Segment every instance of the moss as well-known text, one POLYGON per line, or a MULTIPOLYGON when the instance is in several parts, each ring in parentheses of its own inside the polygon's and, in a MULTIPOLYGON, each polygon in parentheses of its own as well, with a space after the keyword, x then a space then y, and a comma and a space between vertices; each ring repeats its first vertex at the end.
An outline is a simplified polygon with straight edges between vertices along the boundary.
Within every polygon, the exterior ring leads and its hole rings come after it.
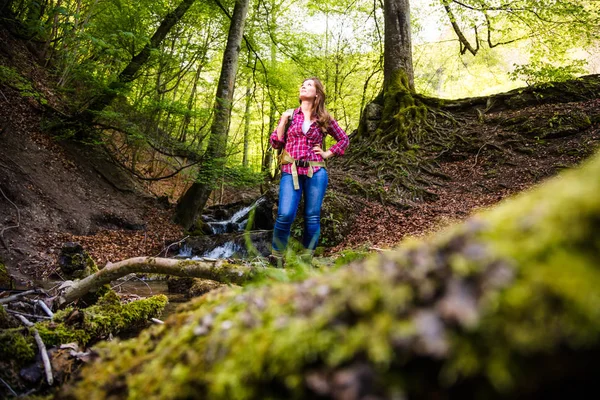
POLYGON ((444 393, 476 393, 483 398, 511 398, 561 387, 570 389, 569 378, 595 383, 595 368, 570 369, 590 353, 592 360, 600 351, 600 239, 597 234, 600 224, 600 155, 593 162, 465 222, 422 241, 408 240, 396 251, 378 255, 322 275, 313 275, 299 283, 281 283, 250 289, 216 290, 188 304, 164 325, 145 332, 139 340, 106 344, 102 349, 103 361, 82 370, 82 379, 66 396, 84 397, 103 398, 118 395, 126 397, 238 399, 335 397, 335 381, 342 376, 355 383, 361 379, 351 373, 360 365, 378 379, 373 390, 380 397, 435 398, 444 393), (317 387, 309 377, 318 374, 324 384, 317 387), (562 362, 574 356, 575 364, 562 362))
POLYGON ((5 265, 0 260, 0 288, 11 289, 14 287, 14 282, 7 269, 5 265))
POLYGON ((61 253, 59 257, 59 264, 63 275, 69 279, 81 279, 99 271, 97 266, 94 261, 79 243, 70 242, 65 244, 61 250, 61 253))
POLYGON ((137 330, 146 326, 150 318, 158 317, 167 303, 167 296, 159 295, 123 304, 114 292, 110 291, 101 298, 96 305, 81 310, 70 308, 56 312, 53 321, 39 323, 35 325, 46 345, 57 345, 72 342, 76 342, 83 346, 87 345, 92 341, 107 337, 111 334, 116 335, 120 333, 137 330))
POLYGON ((17 327, 21 325, 19 321, 15 318, 10 315, 3 306, 0 306, 0 329, 16 328, 17 327))
POLYGON ((32 360, 35 355, 33 347, 33 340, 29 337, 23 334, 25 330, 22 328, 14 328, 12 329, 4 329, 0 330, 0 358, 3 360, 15 360, 22 364, 32 360))
POLYGON ((32 97, 37 100, 41 104, 47 104, 47 99, 39 92, 34 88, 30 81, 24 78, 19 72, 12 68, 4 66, 0 66, 0 82, 6 85, 11 87, 20 92, 23 97, 32 97))

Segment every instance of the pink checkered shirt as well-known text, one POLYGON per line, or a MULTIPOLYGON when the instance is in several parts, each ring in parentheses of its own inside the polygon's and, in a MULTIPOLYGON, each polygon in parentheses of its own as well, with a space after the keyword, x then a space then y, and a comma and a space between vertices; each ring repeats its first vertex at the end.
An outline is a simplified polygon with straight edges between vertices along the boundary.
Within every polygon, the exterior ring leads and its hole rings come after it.
MULTIPOLYGON (((316 121, 311 124, 306 134, 302 130, 302 125, 304 120, 304 116, 299 106, 294 112, 294 116, 287 133, 287 143, 285 143, 285 149, 295 160, 323 161, 323 158, 312 150, 315 145, 321 145, 324 136, 321 132, 316 121)), ((329 149, 337 156, 343 155, 345 150, 349 144, 349 139, 346 133, 340 127, 336 120, 331 119, 327 133, 328 133, 338 142, 329 149)), ((284 142, 277 139, 277 128, 270 137, 270 143, 274 149, 279 149, 283 147, 284 142)), ((297 166, 298 175, 307 175, 309 168, 297 166)), ((282 172, 291 173, 291 164, 282 165, 282 172)), ((312 171, 315 173, 321 168, 315 166, 312 171)))

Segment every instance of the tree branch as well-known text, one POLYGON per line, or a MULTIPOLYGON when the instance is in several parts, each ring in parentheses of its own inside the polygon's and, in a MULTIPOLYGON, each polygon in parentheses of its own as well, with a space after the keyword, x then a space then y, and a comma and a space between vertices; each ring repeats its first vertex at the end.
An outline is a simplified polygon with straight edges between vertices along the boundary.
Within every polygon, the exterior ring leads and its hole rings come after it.
POLYGON ((459 40, 460 44, 460 53, 465 54, 467 50, 473 55, 476 55, 479 49, 479 42, 477 36, 477 29, 475 26, 475 31, 476 39, 475 37, 476 46, 475 48, 472 46, 466 37, 461 30, 456 21, 456 18, 450 7, 450 0, 444 0, 443 5, 450 20, 452 27, 456 34, 459 40))

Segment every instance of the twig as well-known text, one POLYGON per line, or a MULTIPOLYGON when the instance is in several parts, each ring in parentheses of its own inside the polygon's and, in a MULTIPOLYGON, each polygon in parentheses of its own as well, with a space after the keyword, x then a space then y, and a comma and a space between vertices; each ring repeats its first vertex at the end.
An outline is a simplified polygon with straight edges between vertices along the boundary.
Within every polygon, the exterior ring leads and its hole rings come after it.
POLYGON ((156 318, 151 318, 151 321, 157 324, 162 325, 164 324, 164 321, 161 320, 156 318))
POLYGON ((188 238, 189 238, 189 235, 181 239, 180 241, 169 244, 168 246, 159 252, 156 256, 157 257, 161 255, 164 250, 165 253, 165 257, 167 257, 168 250, 173 246, 179 244, 183 242, 188 238))
POLYGON ((32 294, 37 294, 41 292, 37 289, 32 289, 34 290, 30 290, 15 294, 11 296, 4 298, 0 299, 0 304, 6 304, 14 301, 19 299, 21 297, 26 296, 32 294))
POLYGON ((32 332, 34 336, 36 342, 40 351, 46 375, 48 385, 52 386, 53 382, 53 377, 52 370, 45 345, 42 340, 36 328, 32 328, 32 332))
POLYGON ((25 326, 29 327, 33 327, 35 324, 30 321, 25 317, 22 315, 17 314, 16 317, 21 320, 21 321, 25 326))
POLYGON ((10 385, 1 378, 0 379, 0 380, 8 389, 15 397, 18 397, 18 394, 12 389, 10 385))
POLYGON ((34 315, 26 313, 24 313, 9 309, 6 309, 7 312, 16 316, 18 316, 20 315, 25 317, 41 319, 48 320, 50 320, 50 317, 44 316, 34 315))
POLYGON ((472 167, 472 169, 476 166, 478 161, 477 159, 480 152, 486 145, 488 145, 487 141, 486 143, 483 144, 479 149, 475 157, 475 161, 472 167))
POLYGON ((11 251, 10 250, 4 239, 4 232, 9 229, 15 228, 19 228, 20 226, 20 222, 21 218, 20 214, 20 210, 5 194, 0 187, 0 192, 8 202, 12 204, 16 209, 18 218, 17 225, 11 226, 4 228, 0 232, 0 239, 2 242, 7 251, 11 251))
POLYGON ((10 102, 9 101, 2 91, 0 91, 0 95, 1 93, 4 98, 6 102, 10 102))
POLYGON ((16 316, 28 327, 33 327, 31 330, 34 336, 36 343, 39 348, 45 371, 47 381, 50 386, 53 384, 53 377, 52 370, 48 356, 47 350, 45 345, 42 340, 40 335, 36 328, 34 328, 34 324, 21 314, 16 316))
POLYGON ((38 299, 36 302, 42 309, 50 318, 53 318, 54 314, 48 307, 45 303, 44 301, 38 299))

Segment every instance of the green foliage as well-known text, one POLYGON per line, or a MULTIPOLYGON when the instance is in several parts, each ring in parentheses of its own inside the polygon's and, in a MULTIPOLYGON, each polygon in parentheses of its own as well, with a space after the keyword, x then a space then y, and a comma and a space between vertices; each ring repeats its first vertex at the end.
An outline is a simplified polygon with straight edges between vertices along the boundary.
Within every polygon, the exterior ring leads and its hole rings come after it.
POLYGON ((573 79, 578 75, 584 74, 586 71, 584 67, 588 62, 584 60, 574 60, 570 65, 562 66, 551 63, 540 61, 533 61, 527 64, 519 65, 514 65, 514 70, 508 74, 513 81, 519 79, 526 82, 529 86, 537 84, 567 81, 573 79))
POLYGON ((240 164, 230 164, 225 167, 223 175, 223 179, 227 182, 227 184, 233 187, 255 187, 261 184, 264 180, 264 176, 261 172, 256 172, 253 168, 247 167, 240 164))

